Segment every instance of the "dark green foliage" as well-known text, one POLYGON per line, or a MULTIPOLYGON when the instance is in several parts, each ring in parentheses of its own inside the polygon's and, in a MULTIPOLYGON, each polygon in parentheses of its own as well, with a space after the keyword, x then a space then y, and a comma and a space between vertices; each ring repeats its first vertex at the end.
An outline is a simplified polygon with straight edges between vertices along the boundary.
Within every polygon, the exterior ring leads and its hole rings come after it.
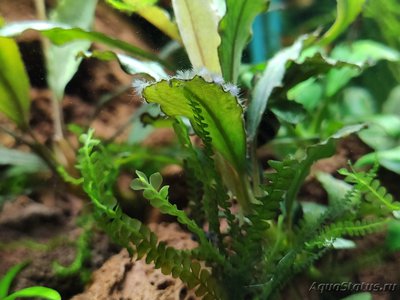
POLYGON ((262 196, 251 206, 252 210, 242 221, 230 211, 230 202, 225 186, 218 177, 219 171, 216 167, 215 161, 216 157, 210 149, 207 128, 202 122, 201 111, 195 103, 191 103, 197 123, 197 130, 203 142, 203 149, 196 149, 189 137, 188 130, 182 120, 176 119, 174 127, 182 147, 187 172, 192 174, 200 188, 201 195, 195 198, 193 206, 207 216, 210 226, 208 235, 203 231, 201 220, 195 221, 191 219, 168 200, 168 186, 162 186, 162 176, 157 172, 149 177, 139 171, 131 186, 134 190, 143 191, 143 195, 152 205, 163 213, 176 217, 178 221, 193 233, 199 241, 199 246, 192 250, 176 250, 157 240, 157 236, 138 220, 129 217, 123 213, 114 197, 112 187, 118 173, 118 169, 110 154, 93 136, 93 131, 81 136, 82 147, 79 152, 79 168, 82 174, 83 181, 82 185, 94 204, 96 219, 110 236, 138 259, 144 257, 147 263, 153 262, 165 274, 171 274, 182 279, 191 288, 195 288, 198 295, 206 295, 207 299, 241 299, 254 295, 261 295, 261 299, 268 299, 278 292, 294 275, 309 268, 330 249, 334 248, 336 239, 345 237, 360 236, 383 229, 388 222, 387 213, 382 217, 369 218, 362 208, 373 203, 379 207, 385 204, 387 209, 393 211, 398 206, 384 188, 375 180, 376 170, 365 172, 349 172, 342 169, 341 173, 347 176, 347 181, 354 184, 341 201, 333 201, 323 214, 313 218, 306 218, 300 207, 290 223, 284 221, 289 219, 285 205, 289 195, 296 204, 297 192, 307 173, 301 170, 309 168, 313 162, 332 150, 331 140, 314 146, 307 150, 304 160, 287 159, 282 162, 269 161, 275 171, 265 175, 265 183, 262 196), (218 226, 224 219, 227 223, 227 227, 221 231, 218 226), (211 272, 202 266, 201 261, 211 268, 211 272))

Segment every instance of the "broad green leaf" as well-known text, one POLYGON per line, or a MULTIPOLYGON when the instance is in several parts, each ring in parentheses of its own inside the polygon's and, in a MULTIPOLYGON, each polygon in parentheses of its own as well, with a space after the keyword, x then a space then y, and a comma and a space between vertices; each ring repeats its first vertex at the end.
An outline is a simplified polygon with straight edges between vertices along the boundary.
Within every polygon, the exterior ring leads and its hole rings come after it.
POLYGON ((316 81, 316 78, 312 77, 298 84, 288 91, 287 95, 288 99, 290 99, 302 104, 307 111, 312 112, 316 108, 320 101, 323 93, 323 88, 320 83, 316 81))
POLYGON ((379 60, 396 61, 400 61, 400 52, 385 45, 371 40, 359 40, 350 44, 346 43, 336 46, 331 53, 331 57, 334 59, 362 66, 365 64, 372 65, 376 64, 379 60))
POLYGON ((106 0, 106 2, 115 8, 119 10, 130 14, 132 13, 136 13, 138 14, 156 27, 170 37, 175 40, 180 41, 180 37, 178 29, 175 23, 172 21, 170 16, 167 11, 155 5, 157 2, 157 0, 106 0))
POLYGON ((368 128, 360 132, 359 136, 362 140, 362 141, 375 150, 388 150, 398 145, 398 141, 400 138, 400 116, 390 115, 375 115, 368 119, 368 128))
POLYGON ((356 162, 355 167, 362 167, 366 165, 372 165, 377 162, 382 166, 389 170, 390 170, 400 175, 400 145, 391 149, 378 151, 367 154, 362 157, 356 162))
POLYGON ((196 132, 201 130, 194 116, 192 101, 198 105, 206 125, 204 129, 208 131, 211 138, 213 147, 228 161, 238 170, 244 171, 246 152, 246 140, 243 121, 243 110, 236 96, 227 91, 227 86, 222 86, 213 82, 208 82, 200 76, 194 76, 193 78, 184 80, 184 79, 173 78, 169 80, 163 80, 143 87, 143 96, 147 102, 160 104, 162 111, 170 117, 177 117, 184 116, 190 120, 196 132))
POLYGON ((282 80, 283 80, 288 62, 293 61, 299 58, 303 48, 303 44, 307 37, 303 36, 296 41, 294 45, 281 51, 270 60, 262 76, 255 86, 247 112, 247 132, 249 137, 253 140, 257 134, 257 130, 265 110, 272 91, 283 84, 282 80))
POLYGON ((17 124, 21 128, 25 129, 28 127, 30 102, 29 93, 29 88, 30 88, 28 76, 23 63, 17 44, 12 39, 0 37, 0 67, 1 65, 0 74, 0 111, 17 124))
POLYGON ((302 105, 294 101, 282 100, 284 101, 279 101, 271 105, 270 109, 279 119, 291 124, 296 124, 304 120, 306 116, 306 111, 302 105))
POLYGON ((371 94, 365 89, 357 87, 351 87, 343 90, 343 99, 339 106, 340 112, 340 116, 347 120, 351 122, 355 120, 364 120, 370 116, 374 115, 376 112, 376 101, 373 99, 371 94))
POLYGON ((185 0, 172 0, 173 7, 180 34, 184 45, 190 60, 194 68, 205 68, 214 73, 221 74, 221 69, 218 54, 218 47, 221 41, 218 31, 218 16, 215 10, 212 9, 212 0, 193 0, 189 1, 185 0))
POLYGON ((44 287, 36 286, 35 287, 31 287, 27 288, 17 291, 3 299, 4 300, 12 300, 20 298, 37 298, 51 300, 61 300, 61 295, 56 291, 52 289, 44 287))
POLYGON ((394 221, 389 222, 388 227, 387 234, 385 242, 387 248, 392 252, 400 250, 400 221, 396 220, 392 220, 394 221))
POLYGON ((99 32, 88 31, 78 28, 74 28, 64 24, 46 21, 25 21, 23 22, 11 23, 0 29, 0 36, 16 36, 21 34, 25 31, 31 29, 41 32, 45 36, 50 39, 50 41, 56 45, 62 45, 79 40, 85 40, 93 42, 97 42, 111 47, 120 49, 136 57, 139 57, 159 62, 165 66, 169 64, 160 59, 155 55, 142 49, 128 43, 105 35, 99 32))
POLYGON ((122 54, 118 54, 114 52, 110 51, 95 51, 91 52, 87 51, 78 55, 88 58, 96 58, 105 61, 117 60, 123 70, 127 73, 132 75, 140 73, 146 74, 150 76, 155 80, 160 80, 168 76, 159 63, 153 62, 141 61, 129 56, 122 54))
MULTIPOLYGON (((86 51, 90 46, 91 42, 87 40, 80 40, 62 46, 50 45, 47 49, 46 53, 47 69, 47 77, 48 83, 51 89, 55 94, 57 100, 61 101, 63 97, 65 88, 78 69, 82 59, 75 56, 81 51, 86 51)), ((90 29, 94 18, 95 9, 97 4, 97 0, 88 0, 84 1, 78 0, 61 0, 56 8, 52 13, 49 20, 56 22, 66 24, 72 27, 77 27, 86 30, 90 29)))
POLYGON ((161 186, 163 179, 160 173, 159 174, 158 172, 151 175, 149 181, 151 185, 155 190, 159 190, 159 189, 161 186))
MULTIPOLYGON (((332 50, 331 57, 334 59, 353 64, 355 64, 363 68, 371 67, 381 60, 394 61, 400 61, 400 52, 399 52, 384 45, 370 40, 360 40, 350 44, 343 44, 339 45, 332 50)), ((353 78, 361 74, 362 69, 358 69, 346 66, 340 69, 334 69, 329 72, 326 79, 326 96, 331 97, 332 96, 343 87, 353 78)))
POLYGON ((251 30, 252 24, 256 16, 267 9, 269 0, 254 0, 250 1, 246 0, 226 0, 226 13, 219 25, 219 29, 221 37, 221 43, 218 49, 219 57, 223 76, 226 81, 236 83, 238 76, 243 50, 250 39, 251 35, 251 30))
POLYGON ((18 150, 5 148, 0 146, 0 165, 5 165, 22 166, 28 172, 34 172, 47 169, 47 167, 43 160, 36 155, 32 153, 28 153, 24 152, 18 150))
POLYGON ((337 38, 340 34, 346 30, 349 25, 353 22, 362 10, 365 0, 337 0, 337 16, 335 21, 331 28, 326 32, 320 41, 320 44, 325 45, 329 44, 337 38))
POLYGON ((399 116, 400 116, 400 85, 397 85, 390 93, 390 94, 388 98, 383 105, 382 110, 383 114, 393 114, 399 116))
POLYGON ((28 263, 27 262, 24 262, 17 264, 10 268, 7 272, 0 280, 0 299, 4 299, 8 294, 9 289, 14 279, 21 270, 26 267, 28 263))

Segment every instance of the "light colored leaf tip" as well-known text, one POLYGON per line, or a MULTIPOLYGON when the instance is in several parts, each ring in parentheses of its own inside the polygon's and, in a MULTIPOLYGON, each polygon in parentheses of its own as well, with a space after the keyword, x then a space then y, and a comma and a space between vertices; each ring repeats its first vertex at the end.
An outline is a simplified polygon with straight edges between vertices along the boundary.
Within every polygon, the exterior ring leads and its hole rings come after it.
POLYGON ((201 77, 208 82, 217 84, 218 85, 222 87, 225 92, 228 92, 235 97, 239 98, 240 90, 240 88, 234 84, 225 82, 222 76, 218 74, 210 72, 208 69, 204 68, 195 68, 197 69, 182 70, 178 71, 176 75, 177 76, 171 77, 173 78, 185 80, 190 80, 194 78, 195 76, 199 76, 201 77))
MULTIPOLYGON (((185 80, 192 80, 196 76, 200 76, 206 81, 210 83, 214 83, 222 87, 225 92, 229 92, 230 94, 238 99, 241 104, 242 100, 238 98, 240 98, 240 88, 236 85, 229 83, 225 82, 222 76, 211 72, 205 68, 195 68, 193 69, 181 70, 177 71, 176 75, 163 79, 168 81, 172 79, 185 80)), ((133 82, 132 85, 138 95, 142 96, 144 89, 151 85, 155 83, 139 79, 138 79, 133 82)))
POLYGON ((138 96, 142 97, 142 92, 143 94, 144 89, 150 85, 152 83, 144 80, 138 79, 133 81, 132 85, 138 96))

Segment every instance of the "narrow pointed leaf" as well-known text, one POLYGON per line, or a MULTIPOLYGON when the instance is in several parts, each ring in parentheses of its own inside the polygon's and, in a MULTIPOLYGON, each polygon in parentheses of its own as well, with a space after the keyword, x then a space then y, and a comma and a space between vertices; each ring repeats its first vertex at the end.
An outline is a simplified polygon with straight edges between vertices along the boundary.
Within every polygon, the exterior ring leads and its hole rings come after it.
POLYGON ((283 80, 288 62, 293 61, 299 58, 303 48, 303 44, 307 37, 308 36, 301 36, 292 46, 281 51, 270 60, 262 76, 255 86, 247 113, 248 120, 247 125, 247 129, 250 139, 252 139, 256 136, 257 130, 265 110, 266 110, 267 104, 273 90, 278 87, 282 86, 283 80))
POLYGON ((176 20, 182 40, 187 52, 193 67, 198 68, 206 67, 210 71, 221 75, 221 71, 217 49, 221 41, 218 32, 218 17, 217 12, 212 9, 211 0, 173 0, 172 2, 176 20))
POLYGON ((56 291, 52 289, 44 287, 38 287, 31 287, 27 288, 17 291, 3 299, 4 300, 12 300, 20 298, 37 298, 51 300, 61 300, 61 295, 56 291))
POLYGON ((29 96, 29 81, 17 44, 12 39, 0 37, 0 67, 1 65, 0 74, 0 112, 4 113, 7 117, 16 123, 20 128, 27 128, 28 125, 30 101, 29 96))
POLYGON ((2 299, 8 295, 8 292, 13 280, 22 269, 27 266, 28 262, 23 262, 18 264, 17 264, 10 268, 7 272, 2 278, 1 276, 0 285, 0 299, 2 299))
POLYGON ((246 0, 226 0, 226 13, 219 25, 219 29, 221 37, 221 44, 218 49, 222 72, 224 79, 227 81, 235 83, 237 79, 243 51, 246 45, 249 41, 251 37, 251 30, 252 24, 256 16, 267 9, 269 0, 254 0, 250 1, 246 0))
POLYGON ((320 42, 321 45, 326 45, 330 43, 336 39, 341 33, 345 31, 350 24, 354 21, 361 11, 364 4, 366 0, 337 0, 337 16, 335 21, 331 28, 326 32, 320 42))

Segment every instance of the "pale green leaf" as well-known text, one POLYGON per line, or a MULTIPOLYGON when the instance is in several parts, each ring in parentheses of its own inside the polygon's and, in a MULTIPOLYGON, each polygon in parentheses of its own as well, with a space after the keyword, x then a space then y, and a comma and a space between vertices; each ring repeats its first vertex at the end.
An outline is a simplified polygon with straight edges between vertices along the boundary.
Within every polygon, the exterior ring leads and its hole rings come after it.
POLYGON ((149 180, 152 187, 156 190, 158 190, 161 186, 163 179, 160 173, 159 174, 158 172, 151 175, 149 180))
POLYGON ((383 114, 393 114, 399 116, 400 116, 400 85, 399 85, 392 89, 390 93, 388 98, 383 105, 382 110, 383 114))
POLYGON ((12 300, 20 298, 37 298, 51 300, 61 300, 61 295, 56 291, 52 289, 44 287, 36 286, 34 287, 30 287, 17 291, 3 299, 4 300, 12 300))
POLYGON ((123 70, 127 73, 132 75, 140 73, 146 74, 150 76, 156 80, 160 80, 168 76, 159 63, 153 62, 142 61, 126 55, 122 54, 118 54, 111 51, 95 51, 91 52, 87 51, 79 55, 88 58, 96 58, 105 61, 117 60, 123 70))
POLYGON ((336 39, 340 34, 346 30, 349 25, 353 22, 362 10, 362 8, 366 0, 337 0, 337 16, 335 21, 331 28, 326 32, 320 41, 321 45, 326 45, 330 43, 336 39))
POLYGON ((147 188, 148 186, 148 184, 147 184, 140 179, 138 178, 135 179, 131 182, 130 187, 134 190, 143 190, 147 188))
MULTIPOLYGON (((57 100, 61 101, 63 97, 65 88, 78 69, 82 59, 75 56, 81 51, 86 51, 90 46, 91 42, 87 40, 80 40, 62 46, 50 45, 47 49, 46 53, 47 71, 47 78, 49 86, 55 94, 57 100)), ((66 24, 86 30, 90 29, 94 18, 95 9, 97 4, 97 0, 88 0, 84 1, 78 0, 61 0, 56 8, 52 13, 49 20, 56 22, 66 24)))
POLYGON ((283 84, 282 80, 283 80, 286 70, 286 66, 289 61, 293 61, 299 58, 303 48, 303 44, 307 37, 308 36, 301 36, 292 46, 281 51, 270 60, 262 76, 256 85, 252 94, 252 98, 247 111, 247 131, 250 139, 254 139, 257 133, 257 129, 260 123, 267 106, 268 101, 273 90, 283 84))
POLYGON ((351 190, 352 186, 342 180, 337 179, 332 176, 331 174, 322 172, 317 172, 316 177, 326 191, 328 195, 329 200, 329 204, 332 205, 340 203, 345 196, 347 192, 351 190))
POLYGON ((218 16, 215 10, 213 10, 211 0, 193 0, 189 1, 185 0, 172 0, 173 7, 180 34, 184 45, 190 60, 194 68, 205 68, 214 73, 221 74, 221 71, 218 54, 218 47, 221 41, 218 31, 218 16))
POLYGON ((236 83, 238 76, 239 68, 241 63, 242 53, 251 36, 251 30, 252 24, 256 16, 267 9, 269 0, 254 0, 250 1, 246 0, 226 0, 226 13, 219 25, 219 29, 221 37, 221 43, 218 49, 222 72, 224 79, 230 82, 236 83))
POLYGON ((175 40, 180 41, 180 37, 178 29, 176 24, 172 21, 170 16, 168 12, 164 9, 155 5, 157 2, 157 0, 106 0, 106 2, 115 8, 119 10, 129 14, 134 13, 138 14, 160 30, 170 37, 175 40))
POLYGON ((243 110, 236 96, 224 90, 224 87, 212 82, 208 82, 201 77, 196 76, 191 79, 186 80, 174 78, 154 83, 144 87, 143 94, 146 101, 160 104, 163 112, 170 117, 174 117, 183 116, 189 118, 196 132, 198 128, 190 101, 194 101, 201 107, 201 113, 204 118, 204 122, 207 126, 206 129, 209 133, 213 147, 238 170, 244 170, 246 153, 246 140, 243 119, 243 110))
MULTIPOLYGON (((350 44, 341 44, 334 48, 331 54, 331 57, 337 60, 357 65, 363 68, 371 67, 381 60, 394 61, 400 61, 400 52, 397 51, 377 42, 369 40, 360 40, 350 44)), ((326 96, 331 97, 332 96, 343 87, 353 78, 361 74, 362 69, 358 69, 348 66, 346 66, 340 69, 333 69, 327 74, 326 83, 326 96)))
POLYGON ((43 160, 36 155, 32 153, 23 152, 15 149, 11 149, 5 148, 0 146, 0 165, 5 165, 22 166, 28 172, 35 172, 48 169, 43 160))
POLYGON ((157 0, 106 0, 106 2, 116 9, 126 12, 135 12, 141 9, 154 5, 159 1, 157 0))
POLYGON ((377 162, 382 166, 389 170, 390 170, 400 175, 400 146, 391 149, 378 151, 367 154, 362 157, 356 162, 355 167, 362 167, 366 165, 373 165, 377 162))
POLYGON ((398 145, 397 141, 400 137, 400 116, 392 115, 375 115, 369 118, 369 127, 358 134, 362 141, 372 148, 376 150, 387 150, 392 148, 398 145))
POLYGON ((155 55, 128 43, 105 35, 99 32, 88 31, 78 28, 74 28, 64 24, 47 21, 22 21, 24 22, 10 23, 0 29, 0 36, 16 36, 21 34, 25 31, 31 29, 39 31, 45 36, 50 39, 52 43, 60 46, 74 41, 83 40, 100 43, 111 47, 120 49, 134 56, 160 62, 162 64, 168 66, 168 63, 160 59, 155 55))
POLYGON ((0 67, 1 65, 0 74, 0 111, 13 121, 20 127, 24 129, 28 128, 30 103, 29 92, 29 88, 30 88, 28 76, 23 63, 17 44, 12 39, 0 37, 0 67))

